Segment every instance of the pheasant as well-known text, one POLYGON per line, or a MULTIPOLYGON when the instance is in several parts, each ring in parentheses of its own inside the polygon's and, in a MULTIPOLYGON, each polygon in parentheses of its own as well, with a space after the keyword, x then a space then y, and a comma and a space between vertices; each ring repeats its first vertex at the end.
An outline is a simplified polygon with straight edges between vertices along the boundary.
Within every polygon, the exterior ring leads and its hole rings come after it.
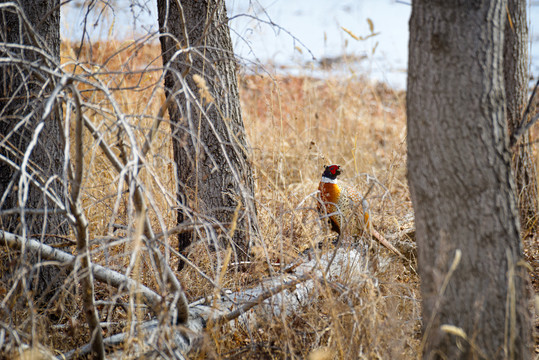
POLYGON ((359 236, 365 233, 370 234, 376 238, 380 243, 400 257, 405 258, 402 254, 373 228, 369 220, 368 203, 358 190, 337 180, 337 178, 341 173, 340 167, 336 165, 325 166, 319 186, 320 198, 318 206, 318 210, 321 216, 327 216, 332 230, 336 232, 341 236, 342 232, 348 233, 354 236, 359 236))

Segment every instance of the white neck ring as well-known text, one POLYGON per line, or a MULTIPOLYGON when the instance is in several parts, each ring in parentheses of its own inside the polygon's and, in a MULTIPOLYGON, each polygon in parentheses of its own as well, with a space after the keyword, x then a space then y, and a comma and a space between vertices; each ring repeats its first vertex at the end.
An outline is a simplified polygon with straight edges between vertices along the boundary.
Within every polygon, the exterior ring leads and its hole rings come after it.
POLYGON ((322 175, 321 181, 322 183, 326 183, 337 184, 337 179, 331 179, 327 177, 323 176, 322 175))

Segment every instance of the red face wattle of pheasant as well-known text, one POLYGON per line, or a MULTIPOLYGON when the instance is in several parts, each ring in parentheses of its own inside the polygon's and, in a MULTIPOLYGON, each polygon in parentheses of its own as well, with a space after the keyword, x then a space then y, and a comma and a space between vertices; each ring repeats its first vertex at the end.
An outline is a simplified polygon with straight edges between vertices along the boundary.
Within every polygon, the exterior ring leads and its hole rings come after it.
POLYGON ((331 165, 329 166, 325 166, 325 169, 322 175, 322 179, 326 178, 331 180, 335 180, 337 176, 341 174, 341 171, 339 166, 337 165, 331 165))

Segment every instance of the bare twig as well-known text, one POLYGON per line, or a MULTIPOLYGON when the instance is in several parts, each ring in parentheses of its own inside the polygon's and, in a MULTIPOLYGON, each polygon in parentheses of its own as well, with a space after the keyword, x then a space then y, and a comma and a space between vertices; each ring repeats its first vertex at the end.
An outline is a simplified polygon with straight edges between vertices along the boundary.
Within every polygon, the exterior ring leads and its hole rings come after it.
POLYGON ((539 78, 534 87, 529 99, 521 120, 517 127, 513 133, 510 140, 510 146, 511 148, 516 145, 520 137, 530 129, 533 125, 539 118, 539 114, 532 118, 527 123, 528 116, 533 102, 539 86, 539 78))
POLYGON ((372 227, 371 232, 372 234, 380 243, 393 252, 401 258, 405 260, 407 260, 407 258, 398 250, 386 239, 376 230, 372 227))
MULTIPOLYGON (((172 271, 166 262, 160 260, 161 257, 153 246, 148 246, 158 266, 165 274, 167 280, 174 290, 176 292, 178 292, 178 303, 176 304, 178 313, 178 322, 183 323, 187 321, 188 317, 188 304, 180 284, 172 271)), ((129 172, 125 172, 123 164, 105 142, 97 129, 89 119, 85 118, 85 125, 90 131, 93 137, 98 141, 101 148, 118 173, 123 174, 127 181, 130 181, 129 172)), ((145 207, 144 202, 144 192, 140 184, 135 183, 134 204, 137 209, 142 212, 145 207)), ((147 216, 145 219, 144 232, 147 238, 151 239, 154 237, 147 216)), ((145 146, 146 152, 149 148, 152 136, 150 132, 147 146, 145 146)), ((141 158, 137 158, 139 164, 142 165, 141 158)), ((132 179, 136 178, 134 175, 132 179)))
POLYGON ((72 192, 70 202, 70 209, 75 219, 75 223, 77 240, 77 249, 79 253, 82 272, 81 287, 82 285, 82 298, 84 306, 84 310, 90 329, 92 349, 94 356, 100 359, 105 359, 105 353, 103 343, 102 330, 96 308, 95 303, 94 286, 93 275, 91 270, 92 266, 89 249, 88 230, 88 222, 82 208, 80 201, 80 192, 84 167, 83 136, 83 123, 80 96, 75 87, 70 84, 70 89, 75 99, 76 117, 75 144, 75 156, 74 163, 75 169, 72 181, 72 192))

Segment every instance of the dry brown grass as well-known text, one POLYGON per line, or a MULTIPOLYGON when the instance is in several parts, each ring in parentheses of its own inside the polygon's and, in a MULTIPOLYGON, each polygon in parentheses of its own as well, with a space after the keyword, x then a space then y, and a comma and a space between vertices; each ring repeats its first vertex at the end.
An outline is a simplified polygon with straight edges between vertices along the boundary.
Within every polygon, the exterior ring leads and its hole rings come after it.
MULTIPOLYGON (((354 76, 322 79, 304 77, 247 75, 240 77, 240 92, 244 123, 252 150, 259 221, 263 243, 253 249, 254 261, 246 272, 227 271, 219 286, 236 290, 256 284, 272 270, 289 264, 304 250, 332 236, 316 215, 314 194, 324 165, 337 162, 344 170, 343 179, 365 191, 374 185, 369 193, 375 227, 382 233, 394 233, 409 225, 412 210, 406 179, 405 111, 404 94, 354 76)), ((355 358, 408 359, 418 358, 420 321, 419 279, 412 266, 399 260, 386 261, 389 255, 383 249, 381 254, 370 254, 379 267, 371 267, 362 279, 341 279, 347 291, 339 292, 322 285, 317 287, 308 304, 292 314, 267 319, 252 327, 238 323, 208 328, 203 349, 191 357, 238 359, 246 358, 275 359, 285 358, 348 359, 355 358)), ((132 128, 139 145, 164 101, 160 73, 160 46, 109 41, 86 48, 80 53, 87 70, 71 65, 78 48, 65 42, 62 47, 63 62, 66 67, 107 85, 132 128)), ((96 142, 86 133, 86 167, 83 202, 90 225, 90 239, 127 235, 133 220, 133 210, 124 193, 128 188, 104 158, 96 142)), ((156 232, 175 226, 175 185, 169 126, 163 123, 141 170, 151 207, 150 213, 156 232)), ((59 330, 44 320, 42 342, 60 352, 88 342, 88 333, 83 316, 76 306, 61 306, 57 314, 63 327, 59 330)), ((86 112, 119 157, 131 150, 124 144, 125 134, 120 131, 109 98, 89 85, 80 85, 84 100, 96 106, 86 112)), ((123 272, 131 264, 132 254, 141 249, 132 243, 103 246, 104 240, 93 245, 93 261, 123 272)), ((178 275, 190 301, 216 293, 213 285, 203 279, 194 269, 188 267, 178 275)), ((202 241, 191 247, 189 259, 212 279, 220 279, 216 258, 222 254, 209 251, 202 241)), ((117 322, 105 329, 105 337, 124 330, 132 314, 127 307, 102 304, 99 308, 102 321, 117 322)), ((131 274, 151 288, 158 289, 158 282, 146 254, 140 250, 140 269, 131 274)), ((99 284, 96 289, 98 300, 127 303, 128 295, 99 284)), ((168 254, 172 268, 176 268, 177 257, 168 253, 167 246, 176 248, 175 238, 169 238, 161 248, 168 254)))
MULTIPOLYGON (((227 272, 220 286, 234 290, 256 283, 269 272, 264 247, 272 264, 288 265, 302 251, 331 236, 318 219, 313 196, 324 164, 339 163, 345 170, 344 179, 365 190, 375 184, 369 195, 373 207, 376 227, 382 232, 396 232, 411 210, 405 178, 405 121, 403 93, 353 77, 347 78, 315 79, 306 77, 245 75, 240 80, 241 101, 245 126, 251 146, 259 219, 264 246, 254 247, 255 261, 246 273, 227 272)), ((269 319, 251 330, 244 325, 209 328, 206 349, 198 358, 213 356, 220 358, 304 358, 317 348, 329 350, 330 358, 413 358, 417 356, 419 320, 418 278, 411 268, 395 260, 382 271, 374 271, 362 282, 346 281, 347 291, 344 295, 321 287, 310 304, 292 315, 269 319)), ((158 73, 125 75, 127 71, 144 68, 150 63, 160 67, 159 46, 124 44, 111 42, 97 44, 82 53, 92 71, 101 64, 100 79, 110 87, 127 88, 113 93, 124 114, 133 114, 129 119, 139 136, 148 128, 153 114, 157 113, 164 100, 158 73), (128 49, 114 54, 124 46, 128 49)), ((117 224, 129 225, 128 206, 118 194, 118 176, 110 169, 93 140, 88 142, 87 171, 84 202, 91 225, 91 238, 111 235, 110 220, 113 215, 117 224)), ((166 227, 174 226, 174 180, 169 128, 164 125, 147 159, 145 171, 149 196, 155 201, 154 222, 158 229, 158 214, 166 227)), ((89 91, 83 93, 86 100, 101 106, 92 119, 103 128, 108 141, 116 143, 115 118, 102 112, 112 107, 101 92, 89 91)), ((178 275, 191 301, 215 293, 213 286, 201 278, 194 269, 188 268, 178 275)), ((124 244, 101 252, 97 251, 94 260, 121 269, 129 265, 131 244, 124 244)), ((219 277, 214 254, 200 243, 191 247, 190 259, 212 279, 219 277)), ((142 261, 143 282, 151 287, 156 287, 149 268, 142 261)), ((74 56, 77 49, 73 45, 63 44, 65 61, 74 56)), ((99 288, 99 296, 107 299, 108 290, 99 288)), ((117 314, 112 318, 125 319, 127 314, 117 314)), ((171 257, 173 268, 178 259, 171 257)))
MULTIPOLYGON (((328 236, 318 222, 313 200, 297 206, 316 189, 324 164, 338 163, 346 170, 343 176, 347 181, 365 190, 369 187, 368 176, 376 178, 388 191, 377 185, 371 191, 370 202, 373 207, 376 227, 383 232, 396 232, 411 210, 405 178, 405 119, 403 94, 379 85, 373 85, 354 77, 346 78, 316 79, 301 77, 273 77, 243 76, 240 83, 244 121, 253 149, 260 215, 264 237, 275 261, 281 256, 294 257, 297 253, 328 236)), ((257 343, 259 351, 271 354, 278 350, 277 358, 293 355, 303 358, 316 348, 330 349, 331 358, 417 358, 417 332, 419 324, 418 279, 408 267, 396 260, 385 272, 371 274, 373 278, 360 286, 349 284, 351 292, 344 297, 334 293, 321 291, 314 307, 306 308, 294 316, 268 325, 268 329, 261 329, 255 339, 246 339, 248 344, 257 343), (320 332, 325 334, 318 339, 315 334, 320 332)))

